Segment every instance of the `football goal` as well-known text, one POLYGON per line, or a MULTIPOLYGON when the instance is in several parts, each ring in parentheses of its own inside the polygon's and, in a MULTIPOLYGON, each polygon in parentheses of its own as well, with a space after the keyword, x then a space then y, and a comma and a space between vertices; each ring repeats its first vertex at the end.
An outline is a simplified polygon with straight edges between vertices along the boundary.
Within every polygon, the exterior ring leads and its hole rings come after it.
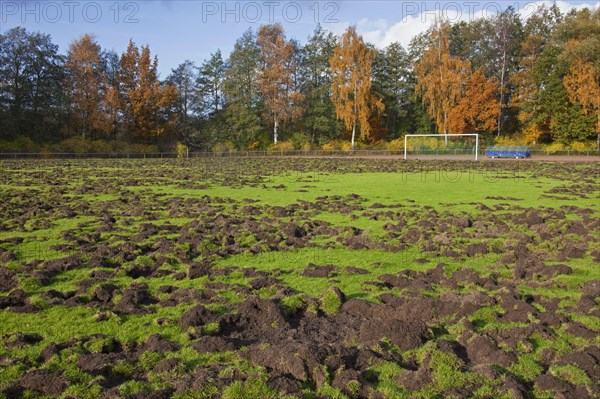
MULTIPOLYGON (((467 153, 474 153, 475 158, 476 162, 478 160, 479 146, 479 134, 408 134, 404 136, 404 159, 407 160, 408 150, 408 141, 409 137, 429 137, 442 138, 442 137, 446 139, 446 148, 443 149, 442 153, 452 153, 452 149, 447 146, 448 138, 454 138, 464 136, 471 137, 475 138, 474 148, 466 149, 464 147, 460 150, 462 154, 467 153)), ((426 148, 421 153, 425 154, 440 153, 439 149, 434 150, 426 145, 424 145, 420 148, 426 148)), ((456 148, 453 153, 457 153, 456 148)), ((416 149, 412 149, 417 153, 416 149)))

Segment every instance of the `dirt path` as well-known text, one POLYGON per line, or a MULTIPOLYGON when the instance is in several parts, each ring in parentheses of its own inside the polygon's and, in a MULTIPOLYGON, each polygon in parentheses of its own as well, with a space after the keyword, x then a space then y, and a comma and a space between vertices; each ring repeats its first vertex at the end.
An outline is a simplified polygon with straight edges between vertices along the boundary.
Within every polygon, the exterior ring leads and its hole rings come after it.
MULTIPOLYGON (((508 162, 512 161, 523 162, 573 162, 577 163, 586 162, 600 162, 600 156, 562 156, 540 155, 525 159, 503 158, 494 158, 494 159, 483 156, 479 158, 480 161, 485 160, 489 161, 508 162)), ((430 160, 474 160, 473 155, 410 155, 407 160, 421 160, 425 161, 430 160)), ((336 155, 328 156, 304 156, 297 155, 289 157, 294 158, 302 157, 311 158, 348 158, 371 159, 403 159, 403 155, 368 155, 340 156, 336 155)), ((286 156, 278 157, 279 158, 287 158, 286 156)))

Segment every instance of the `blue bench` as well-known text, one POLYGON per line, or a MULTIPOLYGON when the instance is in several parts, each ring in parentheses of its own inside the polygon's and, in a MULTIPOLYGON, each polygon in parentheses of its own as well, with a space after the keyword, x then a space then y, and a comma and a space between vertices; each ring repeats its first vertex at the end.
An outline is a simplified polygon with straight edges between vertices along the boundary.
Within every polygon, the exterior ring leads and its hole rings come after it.
POLYGON ((493 146, 487 148, 485 153, 486 157, 493 158, 527 158, 531 157, 530 149, 526 146, 493 146))

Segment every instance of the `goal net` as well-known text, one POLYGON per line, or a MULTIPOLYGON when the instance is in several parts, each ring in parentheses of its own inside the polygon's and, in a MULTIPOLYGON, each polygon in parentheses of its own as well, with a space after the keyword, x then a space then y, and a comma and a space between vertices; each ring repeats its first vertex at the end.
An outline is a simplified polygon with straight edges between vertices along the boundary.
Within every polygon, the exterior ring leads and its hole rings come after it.
POLYGON ((475 160, 478 160, 479 148, 479 134, 408 134, 404 136, 404 159, 406 160, 409 155, 440 155, 463 156, 473 156, 475 160))

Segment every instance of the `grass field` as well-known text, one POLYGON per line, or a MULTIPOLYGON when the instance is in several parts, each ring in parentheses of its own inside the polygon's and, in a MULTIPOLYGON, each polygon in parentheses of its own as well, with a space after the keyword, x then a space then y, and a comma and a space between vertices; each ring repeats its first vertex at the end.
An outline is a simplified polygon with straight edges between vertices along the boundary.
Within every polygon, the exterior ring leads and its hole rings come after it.
POLYGON ((0 366, 0 398, 60 397, 195 398, 444 398, 449 397, 512 398, 599 397, 600 202, 599 171, 597 163, 421 161, 374 159, 214 159, 182 160, 4 161, 0 166, 0 366))

